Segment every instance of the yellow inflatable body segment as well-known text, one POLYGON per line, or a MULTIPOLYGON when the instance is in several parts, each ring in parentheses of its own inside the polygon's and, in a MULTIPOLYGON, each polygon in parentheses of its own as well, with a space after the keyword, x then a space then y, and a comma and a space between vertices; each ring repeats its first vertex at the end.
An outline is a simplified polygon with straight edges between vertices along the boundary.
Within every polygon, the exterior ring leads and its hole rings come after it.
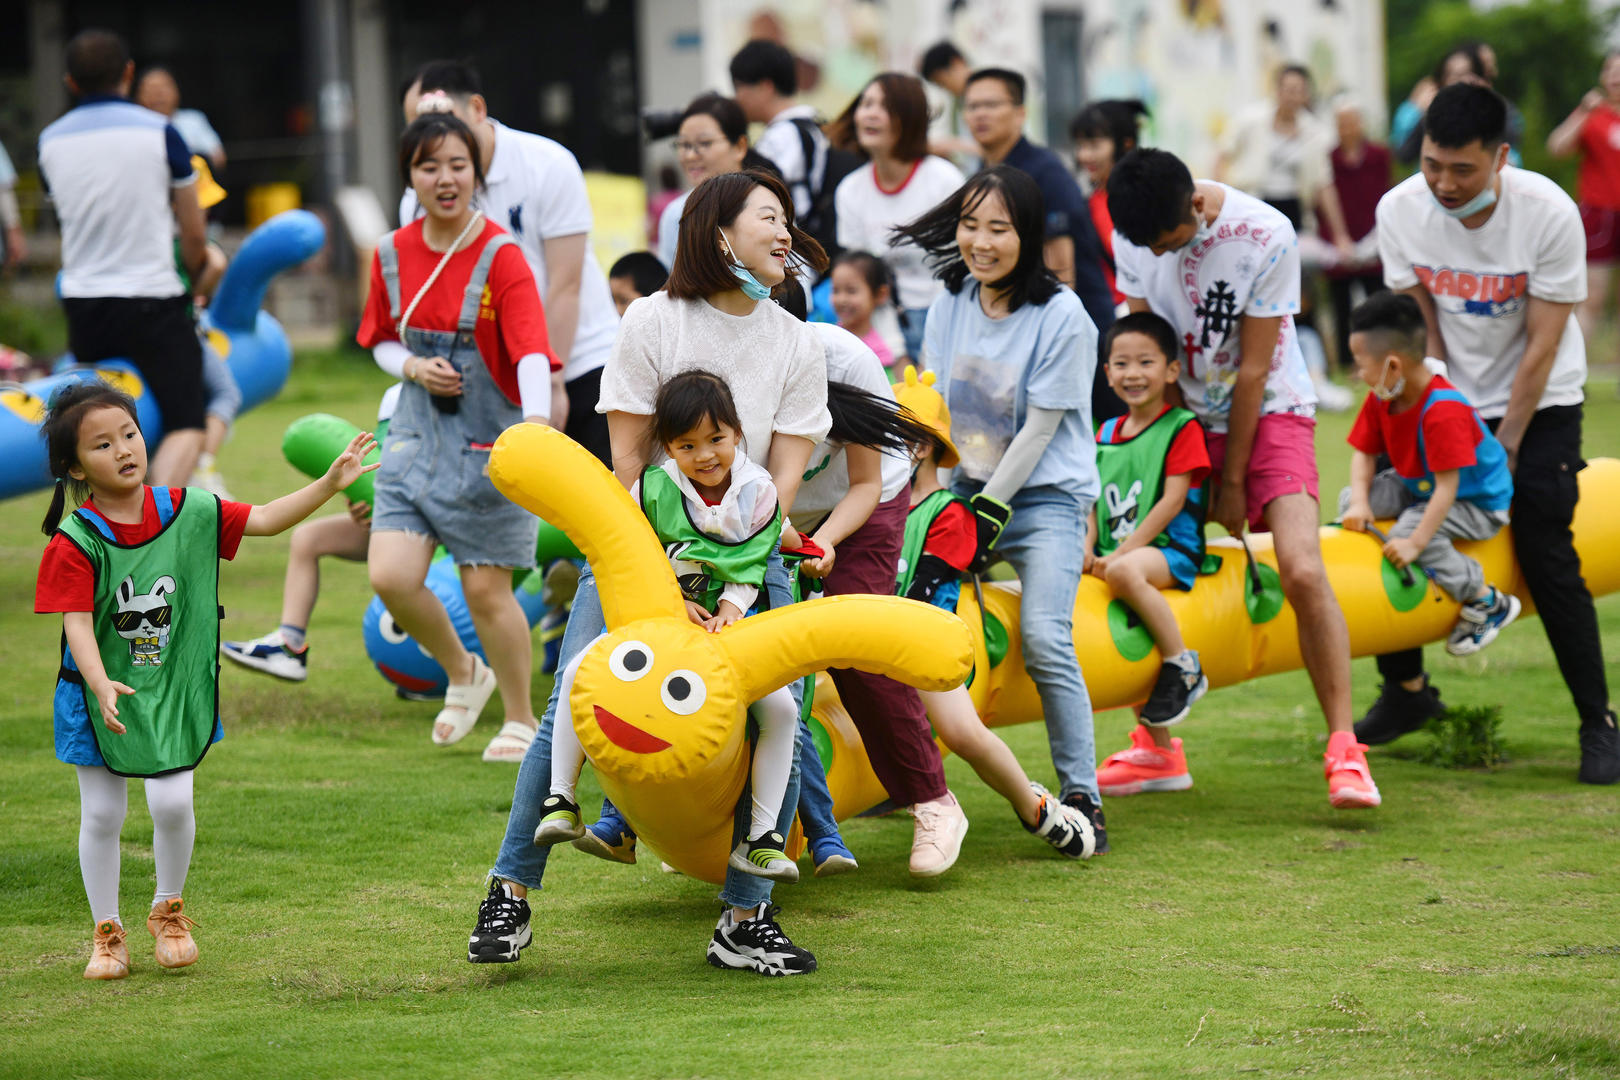
MULTIPOLYGON (((1282 599, 1270 534, 1248 538, 1262 586, 1256 598, 1243 547, 1235 540, 1211 540, 1208 549, 1222 560, 1218 572, 1200 577, 1192 591, 1167 590, 1165 594, 1189 647, 1198 650, 1212 688, 1237 684, 1257 677, 1302 668, 1295 613, 1282 599)), ((1329 579, 1347 620, 1354 657, 1410 648, 1444 639, 1455 623, 1460 608, 1413 567, 1410 584, 1381 557, 1381 544, 1372 536, 1324 526, 1320 544, 1329 579)), ((1112 598, 1104 582, 1087 575, 1077 593, 1073 621, 1077 654, 1096 711, 1141 703, 1147 698, 1160 667, 1161 655, 1132 613, 1112 598)), ((972 631, 977 673, 969 689, 982 719, 991 727, 1038 721, 1043 715, 1036 687, 1025 671, 1019 643, 1020 584, 987 581, 982 589, 987 616, 1007 632, 1008 650, 994 666, 987 654, 979 609, 971 588, 963 587, 957 613, 972 631)), ((1586 581, 1594 596, 1620 590, 1620 460, 1595 458, 1580 474, 1581 497, 1572 526, 1586 581)), ((888 797, 872 773, 859 738, 829 678, 817 682, 811 725, 823 758, 838 818, 860 813, 888 797)), ((1487 541, 1462 543, 1457 546, 1482 564, 1486 580, 1519 596, 1527 614, 1534 609, 1515 560, 1508 529, 1487 541)))
POLYGON ((491 453, 490 478, 505 496, 560 528, 582 551, 594 569, 608 632, 590 647, 580 665, 570 703, 570 718, 601 784, 645 843, 680 872, 717 883, 724 878, 734 812, 749 769, 746 704, 811 672, 838 665, 885 674, 923 689, 944 689, 961 684, 971 669, 973 640, 962 620, 934 607, 894 597, 846 597, 819 599, 754 616, 713 635, 690 621, 671 568, 649 523, 623 487, 588 451, 552 428, 522 423, 503 432, 491 453))

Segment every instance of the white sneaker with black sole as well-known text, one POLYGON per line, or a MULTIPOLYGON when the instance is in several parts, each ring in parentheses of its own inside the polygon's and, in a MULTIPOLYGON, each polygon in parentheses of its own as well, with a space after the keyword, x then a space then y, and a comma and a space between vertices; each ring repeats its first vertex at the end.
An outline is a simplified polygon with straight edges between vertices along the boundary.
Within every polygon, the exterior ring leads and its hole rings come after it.
POLYGON ((477 924, 469 939, 468 960, 474 963, 510 963, 518 960, 522 949, 531 944, 530 908, 525 899, 513 896, 504 882, 492 879, 488 895, 480 904, 477 924))
POLYGON ((279 629, 254 640, 221 642, 220 653, 238 665, 288 681, 303 682, 307 677, 308 646, 297 652, 292 651, 286 644, 279 629))
POLYGON ((707 961, 718 969, 751 970, 771 977, 805 974, 816 970, 816 960, 810 952, 793 944, 774 920, 780 909, 766 901, 761 902, 753 917, 736 921, 729 906, 722 913, 707 949, 707 961))

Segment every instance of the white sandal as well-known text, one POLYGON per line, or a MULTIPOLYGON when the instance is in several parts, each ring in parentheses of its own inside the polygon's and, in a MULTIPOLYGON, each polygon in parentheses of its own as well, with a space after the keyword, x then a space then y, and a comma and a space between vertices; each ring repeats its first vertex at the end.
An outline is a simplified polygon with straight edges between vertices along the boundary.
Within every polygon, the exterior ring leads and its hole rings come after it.
POLYGON ((536 733, 536 728, 524 724, 520 722, 508 720, 484 750, 481 760, 491 763, 520 763, 526 754, 536 733))
POLYGON ((497 685, 494 673, 480 657, 472 653, 475 664, 472 682, 465 684, 451 684, 447 686, 443 707, 434 719, 431 739, 436 745, 449 746, 461 740, 470 732, 497 685), (441 738, 437 729, 442 723, 452 729, 448 736, 441 738))

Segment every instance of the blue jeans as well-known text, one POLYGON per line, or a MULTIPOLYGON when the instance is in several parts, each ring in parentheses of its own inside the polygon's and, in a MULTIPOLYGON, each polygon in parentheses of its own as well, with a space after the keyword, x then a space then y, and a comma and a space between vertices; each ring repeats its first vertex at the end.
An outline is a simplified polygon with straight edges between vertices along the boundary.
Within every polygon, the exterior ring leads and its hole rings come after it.
MULTIPOLYGON (((833 801, 828 788, 824 767, 806 722, 801 718, 799 724, 798 764, 800 779, 798 810, 807 842, 830 836, 839 838, 841 834, 833 811, 833 801)), ((802 692, 802 682, 795 684, 796 691, 802 692)))
MULTIPOLYGON (((1013 566, 1021 582, 1020 632, 1026 671, 1038 689, 1061 797, 1082 793, 1098 801, 1092 706, 1076 654, 1073 632, 1073 608, 1083 566, 1082 548, 1090 502, 1053 487, 1022 488, 1011 500, 1012 516, 995 549, 1013 566)), ((958 494, 970 495, 982 485, 958 483, 958 494)))
POLYGON ((928 307, 901 309, 902 318, 901 323, 902 334, 911 363, 922 369, 922 350, 926 317, 928 313, 928 307))
MULTIPOLYGON (((532 840, 539 823, 541 806, 550 789, 552 731, 558 707, 558 691, 555 680, 537 733, 520 765, 506 832, 491 876, 520 884, 533 891, 541 888, 550 846, 536 846, 532 840)), ((604 631, 605 625, 593 572, 587 567, 580 580, 560 648, 559 670, 604 631)), ((755 907, 770 897, 773 881, 728 868, 719 899, 738 908, 755 907)), ((773 553, 764 581, 773 607, 791 603, 787 575, 779 554, 773 553)), ((800 777, 797 756, 789 779, 776 829, 786 835, 798 806, 800 777)), ((733 841, 746 837, 751 817, 750 801, 746 789, 738 804, 733 841)))

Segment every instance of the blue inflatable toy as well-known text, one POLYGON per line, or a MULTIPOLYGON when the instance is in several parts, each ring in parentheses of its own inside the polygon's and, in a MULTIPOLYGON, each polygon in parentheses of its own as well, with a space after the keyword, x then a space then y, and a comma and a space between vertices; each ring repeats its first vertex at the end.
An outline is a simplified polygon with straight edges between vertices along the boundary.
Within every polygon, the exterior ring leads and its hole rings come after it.
MULTIPOLYGON (((364 615, 363 632, 366 651, 382 677, 412 697, 442 697, 448 681, 442 667, 412 638, 399 628, 379 598, 373 596, 364 615)), ((443 605, 463 646, 481 657, 486 657, 465 600, 456 566, 446 552, 435 557, 426 576, 425 583, 443 605)), ((548 610, 543 598, 544 579, 540 571, 531 571, 519 581, 513 592, 532 630, 548 610)))
MULTIPOLYGON (((291 349, 280 323, 260 307, 269 282, 278 273, 305 261, 320 250, 325 240, 325 228, 316 216, 304 210, 290 210, 271 218, 250 235, 230 263, 210 305, 200 320, 206 346, 225 360, 243 395, 242 410, 257 406, 280 392, 291 370, 291 349)), ((38 431, 51 395, 70 382, 100 378, 134 397, 141 426, 149 447, 155 448, 163 434, 162 419, 136 368, 127 361, 113 359, 82 367, 67 356, 56 374, 20 385, 0 386, 0 456, 8 465, 0 474, 0 500, 47 487, 52 483, 45 444, 38 431)))

